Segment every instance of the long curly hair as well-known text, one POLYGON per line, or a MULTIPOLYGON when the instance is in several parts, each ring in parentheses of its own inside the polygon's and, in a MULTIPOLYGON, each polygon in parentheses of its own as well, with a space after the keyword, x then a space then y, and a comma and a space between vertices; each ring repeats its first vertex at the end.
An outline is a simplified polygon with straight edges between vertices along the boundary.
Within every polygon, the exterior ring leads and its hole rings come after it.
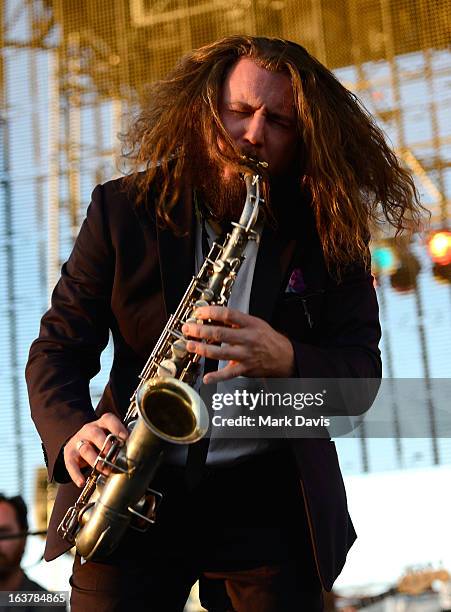
POLYGON ((158 225, 178 231, 171 214, 185 188, 193 184, 193 151, 202 141, 212 159, 241 168, 240 154, 222 124, 218 110, 221 87, 229 68, 240 58, 250 58, 267 70, 285 72, 291 79, 297 116, 301 151, 299 158, 299 183, 311 198, 313 212, 327 267, 340 271, 345 266, 359 260, 369 261, 368 243, 371 225, 387 221, 395 228, 396 234, 421 228, 425 210, 420 203, 417 191, 409 172, 403 168, 373 118, 354 94, 343 87, 330 71, 298 44, 277 38, 242 36, 227 37, 187 53, 165 79, 151 85, 140 113, 123 136, 123 155, 131 164, 131 171, 125 178, 125 185, 133 188, 137 204, 145 202, 149 189, 157 183, 155 208, 158 225))

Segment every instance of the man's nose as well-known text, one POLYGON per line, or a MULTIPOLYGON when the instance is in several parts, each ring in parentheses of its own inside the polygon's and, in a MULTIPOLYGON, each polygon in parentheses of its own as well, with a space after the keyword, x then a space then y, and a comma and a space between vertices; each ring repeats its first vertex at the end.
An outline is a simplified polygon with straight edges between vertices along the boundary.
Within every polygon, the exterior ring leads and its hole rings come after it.
POLYGON ((250 119, 246 127, 246 130, 244 135, 244 139, 250 143, 255 146, 263 146, 264 144, 265 120, 264 116, 254 114, 250 119))

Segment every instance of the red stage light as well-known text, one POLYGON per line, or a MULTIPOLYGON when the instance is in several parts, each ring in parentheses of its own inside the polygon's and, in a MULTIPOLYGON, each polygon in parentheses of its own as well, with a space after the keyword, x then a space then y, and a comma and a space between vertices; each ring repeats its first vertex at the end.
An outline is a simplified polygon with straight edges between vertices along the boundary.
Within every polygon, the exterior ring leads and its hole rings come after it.
POLYGON ((445 266, 451 263, 451 232, 447 230, 443 230, 436 232, 429 238, 428 245, 430 256, 434 263, 445 266))

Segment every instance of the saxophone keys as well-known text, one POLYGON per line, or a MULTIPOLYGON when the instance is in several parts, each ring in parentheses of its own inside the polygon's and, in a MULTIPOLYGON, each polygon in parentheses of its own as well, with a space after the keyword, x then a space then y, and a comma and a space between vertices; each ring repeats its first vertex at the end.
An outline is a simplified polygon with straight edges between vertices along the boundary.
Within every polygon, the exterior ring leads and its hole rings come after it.
POLYGON ((229 264, 231 271, 231 275, 232 273, 236 275, 236 273, 235 271, 239 269, 244 258, 245 257, 241 258, 237 257, 236 258, 232 258, 229 262, 229 264))
POLYGON ((193 309, 191 313, 191 316, 187 319, 186 323, 198 324, 202 324, 204 323, 203 319, 199 319, 194 316, 195 309, 201 307, 205 306, 209 306, 208 302, 204 300, 198 300, 193 304, 193 309))
POLYGON ((197 318, 193 317, 189 317, 186 321, 186 324, 198 324, 199 320, 197 318))
POLYGON ((225 277, 223 284, 223 286, 224 290, 228 291, 231 290, 235 279, 231 276, 230 276, 226 278, 225 277))
MULTIPOLYGON (((207 306, 210 304, 204 299, 200 299, 195 302, 194 307, 195 308, 207 306)), ((213 298, 213 293, 211 290, 204 290, 202 293, 203 296, 207 291, 211 291, 210 292, 213 298)))
POLYGON ((209 305, 210 302, 214 299, 215 295, 213 290, 209 288, 205 288, 201 293, 202 299, 201 301, 205 301, 207 303, 204 305, 209 305))
POLYGON ((186 340, 185 340, 181 338, 176 341, 173 344, 171 348, 173 356, 178 359, 181 359, 185 357, 187 353, 186 344, 186 340))
POLYGON ((213 265, 213 269, 214 273, 220 273, 224 270, 225 266, 226 265, 224 261, 220 259, 220 260, 215 261, 213 265))
POLYGON ((170 376, 175 377, 177 373, 177 367, 173 360, 168 359, 164 359, 158 366, 157 373, 159 377, 165 377, 170 376))

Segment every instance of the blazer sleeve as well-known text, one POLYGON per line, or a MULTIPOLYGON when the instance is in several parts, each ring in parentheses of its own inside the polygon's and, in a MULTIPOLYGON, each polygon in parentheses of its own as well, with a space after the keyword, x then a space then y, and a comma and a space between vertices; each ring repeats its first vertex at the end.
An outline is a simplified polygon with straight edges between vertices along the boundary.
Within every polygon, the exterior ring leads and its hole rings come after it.
POLYGON ((43 316, 40 327, 39 337, 32 343, 26 368, 26 378, 32 417, 41 438, 50 480, 66 481, 68 476, 63 463, 56 461, 65 443, 86 423, 96 419, 89 392, 89 381, 100 371, 100 354, 107 344, 109 335, 111 290, 114 266, 114 256, 105 215, 102 186, 97 186, 93 191, 90 205, 69 259, 62 267, 61 276, 52 294, 50 309, 43 316))
POLYGON ((330 280, 325 292, 323 305, 320 319, 322 327, 318 346, 291 339, 294 350, 298 376, 305 378, 382 378, 382 368, 380 352, 378 345, 381 337, 378 303, 371 273, 362 266, 356 266, 348 272, 340 283, 330 280))

